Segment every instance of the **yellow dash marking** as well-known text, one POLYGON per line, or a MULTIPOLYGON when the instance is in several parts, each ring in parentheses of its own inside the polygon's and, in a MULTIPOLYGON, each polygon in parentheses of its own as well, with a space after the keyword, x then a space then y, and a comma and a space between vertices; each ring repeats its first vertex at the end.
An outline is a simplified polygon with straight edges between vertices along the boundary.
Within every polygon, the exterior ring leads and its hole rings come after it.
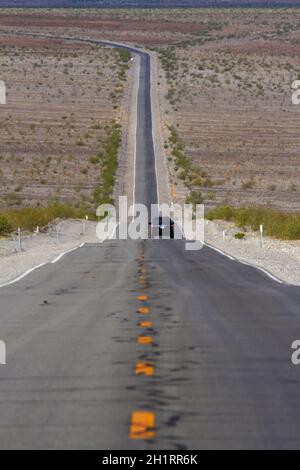
POLYGON ((151 344, 152 342, 152 337, 150 336, 140 336, 137 338, 137 342, 140 344, 151 344))
POLYGON ((141 362, 137 362, 135 371, 136 375, 140 375, 151 376, 154 374, 154 367, 152 362, 145 362, 139 361, 141 362))
POLYGON ((148 314, 150 313, 150 309, 147 307, 142 307, 138 309, 138 313, 143 314, 148 314))
POLYGON ((152 322, 150 321, 141 321, 139 324, 140 327, 145 328, 151 328, 152 326, 152 322))
POLYGON ((145 273, 146 271, 146 269, 143 265, 140 270, 142 272, 140 273, 145 273))
POLYGON ((148 299, 148 295, 144 294, 142 295, 141 295, 137 297, 139 299, 137 300, 143 301, 147 301, 148 299))
POLYGON ((129 437, 132 439, 153 439, 155 436, 155 417, 154 413, 147 411, 136 411, 132 413, 131 420, 130 432, 129 437))

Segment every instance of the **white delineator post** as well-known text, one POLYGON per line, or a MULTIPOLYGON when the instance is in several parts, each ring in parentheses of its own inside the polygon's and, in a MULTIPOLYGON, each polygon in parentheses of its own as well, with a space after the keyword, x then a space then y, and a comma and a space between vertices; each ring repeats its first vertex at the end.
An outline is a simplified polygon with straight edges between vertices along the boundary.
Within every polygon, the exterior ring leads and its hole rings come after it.
POLYGON ((86 215, 85 218, 82 223, 82 235, 85 235, 86 231, 86 223, 88 220, 88 215, 86 215))
POLYGON ((293 82, 292 87, 295 90, 293 94, 292 95, 292 103, 295 105, 299 105, 300 103, 300 80, 297 80, 293 82))
POLYGON ((57 246, 59 243, 59 228, 60 227, 56 226, 56 240, 57 246))
POLYGON ((23 251, 22 242, 21 232, 21 228, 18 228, 17 234, 18 236, 18 248, 19 252, 22 252, 23 251))
POLYGON ((260 225, 260 246, 262 249, 263 245, 263 225, 260 225))

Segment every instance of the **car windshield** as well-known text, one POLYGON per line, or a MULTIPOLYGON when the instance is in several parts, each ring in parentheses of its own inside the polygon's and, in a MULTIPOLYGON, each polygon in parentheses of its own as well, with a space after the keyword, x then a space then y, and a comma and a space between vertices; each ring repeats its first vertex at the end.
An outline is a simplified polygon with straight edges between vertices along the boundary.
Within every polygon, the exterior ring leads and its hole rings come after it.
POLYGON ((170 218, 164 217, 161 217, 153 219, 152 224, 154 226, 167 226, 171 224, 171 222, 170 218))

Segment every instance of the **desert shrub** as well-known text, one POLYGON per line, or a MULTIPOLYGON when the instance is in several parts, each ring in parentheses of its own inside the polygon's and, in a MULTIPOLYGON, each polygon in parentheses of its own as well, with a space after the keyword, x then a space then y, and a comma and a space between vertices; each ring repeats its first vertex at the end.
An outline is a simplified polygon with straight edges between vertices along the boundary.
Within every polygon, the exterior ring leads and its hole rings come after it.
POLYGON ((243 182, 242 187, 244 190, 253 189, 255 186, 255 181, 253 180, 247 180, 249 181, 243 182))
POLYGON ((7 219, 6 217, 0 216, 0 235, 6 235, 10 233, 13 229, 11 225, 7 219))
POLYGON ((1 232, 1 221, 3 221, 4 233, 7 233, 20 227, 25 230, 33 230, 38 226, 42 227, 47 225, 56 218, 64 219, 71 218, 84 218, 87 213, 92 219, 95 215, 86 210, 86 208, 75 208, 66 204, 57 203, 53 202, 46 207, 39 207, 7 210, 0 213, 0 234, 1 232))
POLYGON ((234 220, 235 208, 234 208, 230 206, 221 206, 215 208, 208 212, 207 216, 206 216, 208 220, 219 220, 232 221, 234 220))
POLYGON ((235 238, 239 240, 246 238, 245 237, 245 233, 243 232, 238 232, 235 234, 235 238))
POLYGON ((129 62, 132 56, 131 52, 125 49, 121 48, 116 48, 114 51, 116 59, 116 62, 119 69, 118 73, 118 77, 121 81, 125 81, 126 80, 126 76, 129 66, 129 62))
POLYGON ((100 162, 100 158, 97 154, 97 156, 94 156, 90 157, 89 162, 94 165, 98 164, 100 162))
POLYGON ((284 240, 300 240, 300 215, 298 214, 285 213, 268 208, 262 207, 248 207, 238 208, 230 206, 220 206, 208 212, 207 217, 210 220, 214 220, 219 219, 233 222, 239 227, 250 227, 253 231, 258 231, 261 224, 264 226, 264 231, 265 235, 284 240))
POLYGON ((106 127, 107 133, 106 140, 104 146, 104 150, 103 155, 101 161, 101 173, 102 183, 101 187, 95 188, 93 192, 93 198, 97 205, 104 203, 109 203, 113 202, 112 197, 113 190, 115 183, 116 174, 118 166, 118 154, 119 148, 121 141, 121 128, 119 124, 112 122, 106 127))
POLYGON ((169 139, 169 143, 172 149, 172 154, 175 159, 174 163, 175 163, 176 168, 182 170, 180 174, 180 179, 184 180, 188 179, 192 168, 192 164, 188 157, 184 154, 184 145, 176 130, 173 126, 169 126, 170 135, 169 139))
POLYGON ((192 204, 195 210, 197 204, 198 205, 203 204, 204 200, 204 199, 201 192, 193 190, 189 194, 186 198, 186 204, 192 204))
POLYGON ((13 192, 6 194, 5 198, 6 202, 9 206, 14 206, 19 205, 21 204, 22 200, 21 196, 17 193, 16 192, 13 192))
POLYGON ((212 187, 214 186, 214 182, 210 179, 212 178, 205 178, 202 183, 203 186, 206 187, 212 187))
POLYGON ((171 83, 172 79, 176 78, 175 77, 178 72, 178 63, 175 49, 171 47, 166 49, 162 49, 160 52, 160 58, 162 66, 166 74, 166 77, 169 84, 171 83))

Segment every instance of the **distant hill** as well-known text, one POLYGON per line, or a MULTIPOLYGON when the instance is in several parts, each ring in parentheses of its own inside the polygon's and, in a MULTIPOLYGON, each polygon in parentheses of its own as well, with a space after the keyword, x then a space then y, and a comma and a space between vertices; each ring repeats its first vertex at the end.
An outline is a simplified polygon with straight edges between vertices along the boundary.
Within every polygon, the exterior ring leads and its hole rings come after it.
POLYGON ((35 7, 40 8, 63 7, 67 8, 82 7, 116 8, 123 7, 146 7, 150 8, 157 7, 239 7, 300 7, 300 0, 0 0, 0 7, 35 7))

